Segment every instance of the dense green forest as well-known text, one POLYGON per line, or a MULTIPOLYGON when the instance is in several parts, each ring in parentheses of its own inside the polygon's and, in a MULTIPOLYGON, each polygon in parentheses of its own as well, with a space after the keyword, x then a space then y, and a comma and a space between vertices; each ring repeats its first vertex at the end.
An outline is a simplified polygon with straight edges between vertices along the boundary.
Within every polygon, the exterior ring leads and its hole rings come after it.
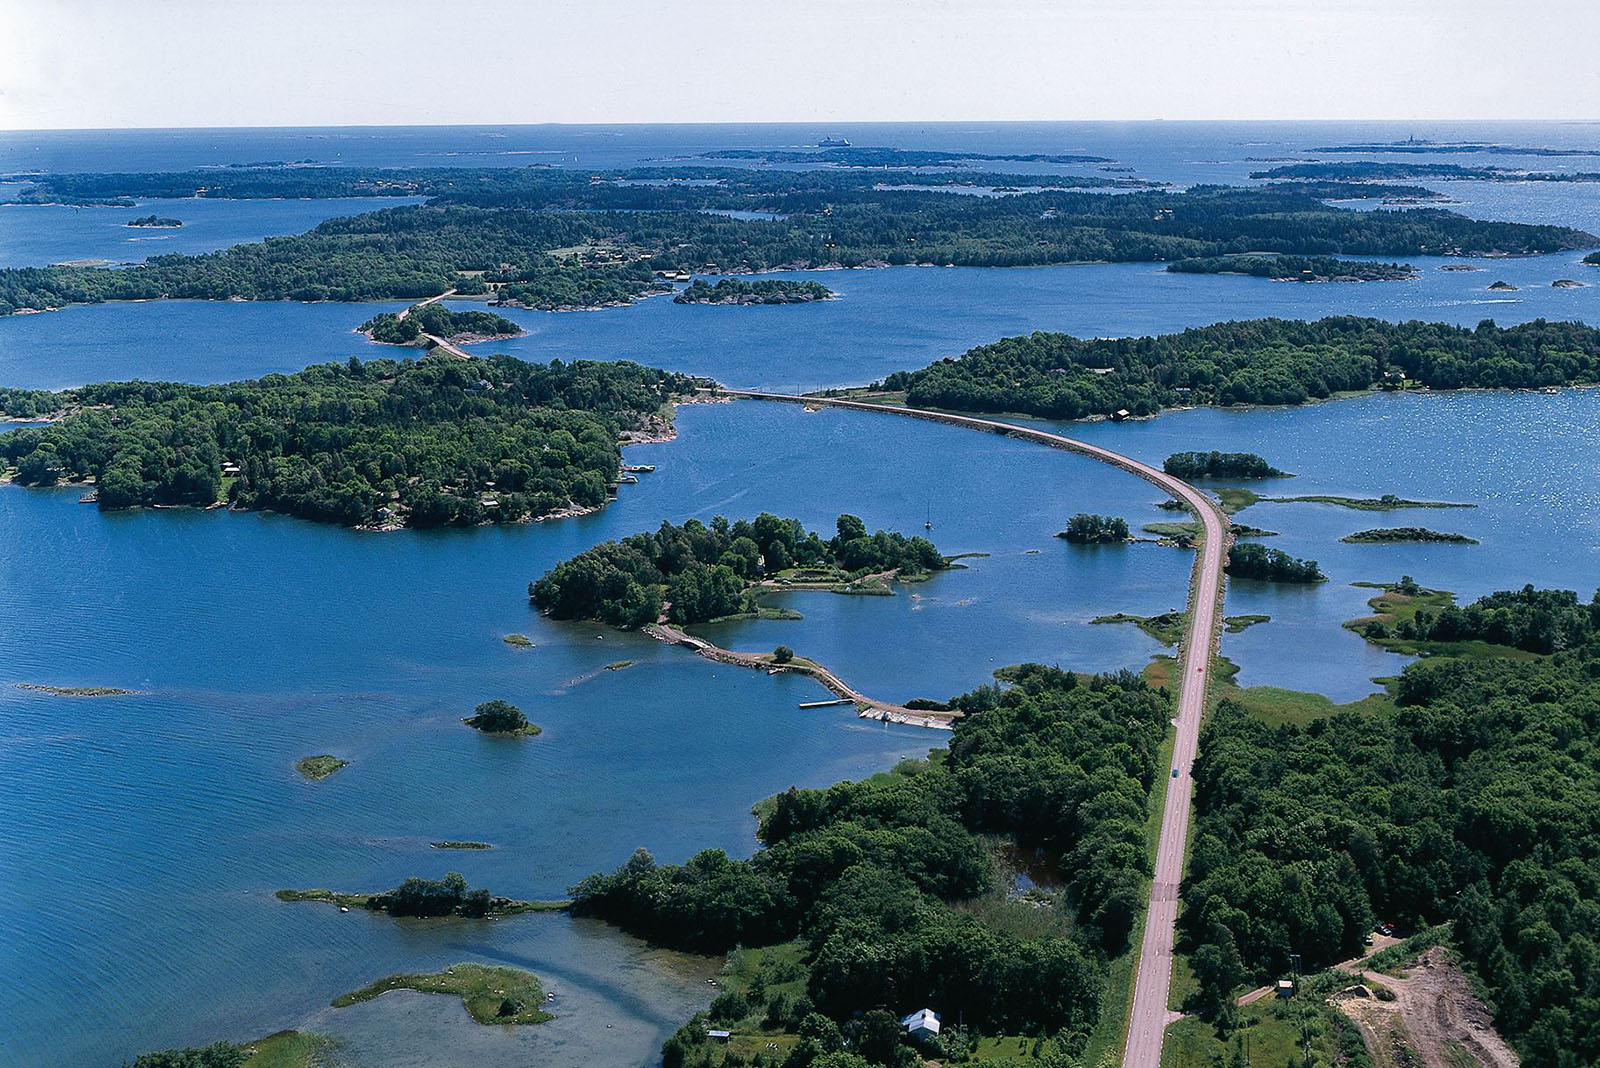
POLYGON ((1166 271, 1177 273, 1238 274, 1279 280, 1316 281, 1377 281, 1409 279, 1418 273, 1410 264, 1340 259, 1332 257, 1265 254, 1245 254, 1214 257, 1187 258, 1167 265, 1166 271))
POLYGON ((1536 615, 1550 602, 1570 617, 1588 613, 1582 644, 1542 659, 1433 657, 1407 667, 1395 688, 1397 712, 1372 717, 1346 711, 1302 725, 1268 723, 1225 700, 1205 724, 1196 768, 1196 834, 1184 893, 1183 930, 1206 1001, 1217 1007, 1234 987, 1281 974, 1295 952, 1307 971, 1356 955, 1376 919, 1389 919, 1405 930, 1453 919, 1453 940, 1485 985, 1499 1025, 1531 1065, 1578 1068, 1600 1062, 1600 948, 1600 756, 1594 741, 1600 732, 1600 602, 1576 610, 1570 592, 1524 591, 1485 598, 1499 609, 1512 605, 1536 615))
POLYGON ((403 345, 422 343, 424 333, 450 341, 466 338, 488 339, 518 336, 523 332, 518 324, 501 316, 481 311, 455 311, 436 303, 410 307, 403 318, 395 313, 383 313, 363 323, 356 329, 370 335, 375 342, 403 345))
MULTIPOLYGON (((678 866, 659 866, 642 851, 612 875, 593 875, 572 889, 574 912, 600 917, 658 943, 707 953, 798 940, 805 1004, 766 1013, 804 1036, 809 1009, 840 1025, 864 1010, 910 1011, 926 1007, 985 1032, 1054 1036, 1067 1056, 1078 1057, 1097 1016, 1108 958, 1125 952, 1142 907, 1148 867, 1145 825, 1149 791, 1164 774, 1160 753, 1171 702, 1131 673, 1088 678, 1037 665, 1008 670, 1009 689, 986 686, 951 702, 962 710, 947 752, 862 782, 844 782, 824 790, 788 790, 763 806, 759 834, 765 848, 745 862, 711 849, 678 866), (995 836, 1046 849, 1061 891, 1034 902, 1011 902, 997 879, 995 860, 980 836, 995 836)), ((668 1064, 706 1064, 704 1025, 692 1023, 668 1044, 668 1064)), ((828 1049, 815 1020, 788 1063, 804 1067, 828 1049)), ((892 1044, 878 1053, 855 1048, 875 1063, 898 1064, 899 1028, 892 1044)))
POLYGON ((1214 450, 1181 452, 1169 455, 1163 463, 1163 472, 1182 479, 1191 480, 1203 478, 1258 479, 1288 477, 1288 473, 1275 468, 1262 457, 1252 453, 1224 453, 1214 450))
POLYGON ((1282 551, 1251 543, 1241 543, 1230 546, 1225 570, 1228 574, 1238 577, 1285 583, 1313 583, 1323 581, 1327 578, 1320 570, 1316 561, 1296 558, 1282 551))
POLYGON ((1533 322, 1502 328, 1487 320, 1472 328, 1414 321, 1396 324, 1369 318, 1334 317, 1313 321, 1263 319, 1225 323, 1154 337, 1084 340, 1058 333, 1036 333, 984 345, 916 371, 895 373, 876 386, 906 392, 910 405, 987 412, 1019 412, 1049 418, 1074 419, 1126 410, 1142 415, 1181 405, 1296 404, 1402 377, 1433 388, 1525 388, 1600 381, 1600 330, 1580 323, 1533 322))
MULTIPOLYGON (((1262 251, 1312 256, 1525 253, 1593 246, 1600 238, 1573 229, 1474 220, 1435 209, 1363 213, 1329 206, 1322 198, 1337 190, 1284 185, 1255 189, 1197 187, 1182 194, 1140 191, 1118 196, 1056 191, 988 198, 880 186, 884 172, 749 172, 728 168, 668 169, 586 179, 566 171, 406 172, 401 187, 355 174, 299 169, 202 175, 201 182, 229 188, 351 191, 350 183, 375 191, 433 192, 433 202, 325 221, 309 232, 196 256, 164 255, 135 268, 33 267, 0 271, 0 313, 85 302, 169 297, 323 300, 412 299, 499 282, 511 283, 499 296, 536 308, 590 307, 629 300, 652 290, 652 270, 748 272, 780 268, 909 264, 1015 266, 1092 261, 1180 260, 1262 251), (733 210, 773 211, 781 218, 747 219, 713 213, 733 210)), ((195 180, 176 176, 53 176, 48 188, 65 197, 119 189, 149 196, 151 186, 175 193, 195 180)))
POLYGON ((816 281, 762 279, 751 282, 740 279, 720 279, 714 286, 703 279, 698 279, 673 299, 676 304, 785 304, 809 302, 830 299, 836 294, 816 281))
POLYGON ((1079 513, 1070 518, 1067 525, 1057 536, 1071 542, 1081 544, 1120 543, 1127 542, 1130 537, 1129 526, 1124 518, 1086 513, 1079 513))
POLYGON ((623 627, 655 622, 669 604, 668 619, 677 624, 690 624, 756 610, 753 585, 764 578, 797 569, 802 579, 809 570, 840 578, 894 570, 910 578, 949 566, 929 539, 882 531, 870 534, 858 516, 840 515, 834 537, 825 541, 798 521, 763 513, 752 521, 715 517, 709 525, 693 519, 678 527, 665 521, 658 530, 600 544, 558 564, 528 588, 534 605, 556 619, 596 619, 623 627))
POLYGON ((62 403, 62 396, 49 390, 32 390, 0 386, 0 415, 15 419, 29 419, 52 414, 58 411, 62 403))
POLYGON ((102 509, 158 504, 209 505, 223 498, 239 508, 266 509, 346 525, 440 526, 512 521, 603 505, 620 469, 621 432, 664 425, 662 411, 673 397, 694 389, 694 379, 625 363, 527 363, 505 356, 466 360, 439 354, 412 361, 379 360, 315 366, 297 374, 216 386, 131 382, 85 386, 56 396, 54 406, 74 411, 59 424, 0 435, 0 458, 17 467, 16 481, 33 486, 94 478, 102 509))

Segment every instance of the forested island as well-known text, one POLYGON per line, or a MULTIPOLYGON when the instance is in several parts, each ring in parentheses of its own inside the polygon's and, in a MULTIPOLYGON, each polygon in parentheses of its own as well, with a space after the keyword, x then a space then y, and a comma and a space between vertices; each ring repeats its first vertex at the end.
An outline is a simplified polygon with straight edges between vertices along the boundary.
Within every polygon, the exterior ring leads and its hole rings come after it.
MULTIPOLYGON (((1475 220, 1437 209, 1361 213, 1328 205, 1326 197, 1376 195, 1378 188, 1357 183, 1287 183, 1260 188, 1195 187, 1182 194, 1140 190, 1117 196, 1049 189, 1001 197, 970 197, 883 185, 894 170, 865 168, 794 171, 659 166, 590 177, 553 169, 416 170, 380 173, 345 169, 273 169, 146 175, 60 175, 37 178, 20 199, 29 202, 134 194, 139 196, 425 194, 431 202, 327 220, 309 232, 204 254, 157 256, 134 268, 40 267, 0 270, 0 313, 89 302, 159 298, 339 300, 416 299, 495 286, 500 300, 540 308, 587 308, 627 302, 660 289, 655 271, 735 272, 906 264, 1020 266, 1097 261, 1176 261, 1259 252, 1311 256, 1528 254, 1596 246, 1600 237, 1568 228, 1475 220), (783 216, 772 219, 730 218, 726 211, 763 211, 783 216)), ((1038 176, 981 176, 1023 187, 1038 176)))
POLYGON ((1476 539, 1457 533, 1441 532, 1419 527, 1403 527, 1399 528, 1376 528, 1355 532, 1340 539, 1342 542, 1362 544, 1373 543, 1440 543, 1474 545, 1479 544, 1476 539))
POLYGON ((456 344, 521 336, 524 332, 518 324, 501 316, 481 311, 454 311, 437 303, 412 306, 403 314, 383 313, 361 324, 356 330, 379 343, 397 345, 423 345, 432 344, 422 335, 429 335, 456 344))
POLYGON ((343 525, 386 528, 504 523, 591 511, 603 506, 620 475, 623 434, 664 434, 672 400, 695 389, 694 379, 629 363, 562 362, 531 364, 506 356, 472 359, 435 355, 409 361, 378 360, 319 365, 298 373, 216 386, 133 382, 90 385, 55 395, 52 404, 72 414, 49 426, 0 434, 0 459, 15 467, 15 481, 28 487, 92 480, 102 510, 149 505, 209 506, 224 500, 241 509, 264 509, 343 525))
POLYGON ((1069 520, 1065 529, 1055 535, 1072 543, 1083 544, 1123 543, 1130 540, 1129 526, 1124 518, 1086 513, 1078 513, 1069 520))
POLYGON ((483 733, 510 736, 535 736, 543 732, 540 727, 529 722, 520 708, 501 699, 478 704, 474 710, 474 714, 464 720, 467 725, 483 733))
MULTIPOLYGON (((1572 592, 1523 589, 1439 613, 1415 628, 1432 636, 1439 627, 1454 640, 1499 641, 1461 656, 1434 655, 1404 669, 1382 714, 1336 712, 1305 723, 1271 722, 1226 698, 1205 722, 1196 767, 1196 823, 1181 921, 1183 943, 1199 982, 1198 1006, 1225 1023, 1235 989, 1284 974, 1294 953, 1304 974, 1362 953, 1363 938, 1382 917, 1411 932, 1445 921, 1451 943, 1487 990, 1498 1025, 1528 1064, 1588 1064, 1600 1059, 1600 1035, 1586 1025, 1596 994, 1587 976, 1600 880, 1592 814, 1600 810, 1600 773, 1591 746, 1600 726, 1600 598, 1584 606, 1572 592)), ((1411 593, 1391 589, 1402 603, 1426 592, 1410 584, 1411 593)))
POLYGON ((702 279, 698 279, 673 299, 675 304, 719 304, 736 305, 804 303, 832 299, 836 294, 821 283, 808 280, 759 280, 751 282, 740 279, 721 279, 714 286, 702 279))
POLYGON ((1316 561, 1296 558, 1282 551, 1255 544, 1234 544, 1229 549, 1225 570, 1231 576, 1283 583, 1314 583, 1326 581, 1327 577, 1320 570, 1316 561))
POLYGON ((1324 256, 1300 256, 1269 254, 1244 254, 1228 256, 1189 258, 1170 263, 1165 269, 1172 273, 1236 274, 1280 280, 1315 282, 1380 281, 1404 280, 1416 277, 1418 271, 1409 264, 1360 260, 1347 260, 1324 256))
POLYGON ((908 405, 980 412, 1017 412, 1046 418, 1075 419, 1124 411, 1144 416, 1172 407, 1199 405, 1295 404, 1374 387, 1393 375, 1429 388, 1531 388, 1600 382, 1600 330, 1580 323, 1554 323, 1541 320, 1502 328, 1487 320, 1472 328, 1415 321, 1397 324, 1369 318, 1333 317, 1314 321, 1263 319, 1224 323, 1153 337, 1083 340, 1059 333, 1040 332, 987 344, 919 370, 892 374, 871 389, 904 393, 908 405))
POLYGON ((1163 463, 1163 472, 1186 481, 1205 478, 1230 479, 1260 479, 1292 477, 1289 473, 1276 469, 1261 456, 1251 453, 1225 453, 1214 450, 1181 452, 1169 455, 1163 463))
POLYGON ((1088 677, 1030 664, 1004 671, 1009 687, 984 686, 950 702, 962 711, 947 751, 862 782, 844 782, 824 790, 789 790, 759 807, 762 850, 746 862, 709 849, 680 865, 661 866, 642 850, 612 875, 594 875, 572 888, 574 913, 600 917, 658 944, 717 954, 741 945, 745 971, 714 1004, 667 1041, 663 1062, 672 1068, 719 1063, 706 1025, 797 1036, 786 1064, 804 1065, 847 1047, 876 1064, 897 1065, 912 1053, 897 1016, 931 1005, 947 1020, 986 1034, 1035 1035, 1063 1063, 1076 1063, 1094 1041, 1103 1050, 1122 1021, 1117 1007, 1100 1020, 1111 960, 1126 952, 1143 904, 1148 867, 1144 820, 1152 787, 1167 774, 1159 751, 1172 710, 1168 696, 1129 673, 1088 677), (1008 898, 991 849, 995 840, 1044 849, 1061 884, 1026 901, 1008 898))
POLYGON ((158 228, 176 228, 184 225, 180 219, 159 216, 153 214, 145 216, 138 217, 128 221, 124 226, 131 227, 158 228))
POLYGON ((626 627, 655 622, 663 617, 681 626, 755 612, 757 588, 836 588, 870 575, 892 573, 902 578, 920 577, 950 566, 930 540, 881 530, 870 534, 858 516, 840 515, 833 538, 825 540, 798 521, 764 513, 752 520, 732 522, 718 515, 709 525, 693 519, 680 526, 665 521, 657 531, 605 542, 558 564, 528 588, 531 602, 555 619, 591 619, 626 627))

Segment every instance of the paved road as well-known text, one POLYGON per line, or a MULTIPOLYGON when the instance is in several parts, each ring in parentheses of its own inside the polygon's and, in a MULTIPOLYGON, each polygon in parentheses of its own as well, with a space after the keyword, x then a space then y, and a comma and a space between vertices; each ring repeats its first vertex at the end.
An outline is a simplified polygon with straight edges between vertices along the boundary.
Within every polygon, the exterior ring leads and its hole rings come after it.
POLYGON ((1189 596, 1189 622, 1180 653, 1176 734, 1172 763, 1179 775, 1169 778, 1156 861, 1129 1020, 1123 1068, 1159 1068, 1164 1030, 1178 1016, 1167 1009, 1173 959, 1179 888, 1184 864, 1192 788, 1191 775, 1206 698, 1209 662, 1220 637, 1223 571, 1230 524, 1217 503, 1190 485, 1160 470, 1105 448, 1036 429, 981 418, 841 400, 722 389, 731 396, 861 410, 930 420, 1025 439, 1083 454, 1138 475, 1188 504, 1203 525, 1204 539, 1196 563, 1189 596))

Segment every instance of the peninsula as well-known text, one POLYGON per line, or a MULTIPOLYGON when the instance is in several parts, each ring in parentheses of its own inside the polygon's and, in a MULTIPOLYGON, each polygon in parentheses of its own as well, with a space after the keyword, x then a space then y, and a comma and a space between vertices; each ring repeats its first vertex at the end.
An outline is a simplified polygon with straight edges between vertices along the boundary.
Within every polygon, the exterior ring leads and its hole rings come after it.
POLYGON ((504 355, 475 360, 434 353, 419 360, 357 360, 313 367, 297 374, 214 386, 136 383, 88 385, 56 395, 53 405, 71 413, 49 426, 0 433, 0 460, 16 467, 15 482, 28 487, 91 482, 102 510, 148 505, 233 506, 373 529, 506 523, 579 514, 603 508, 621 477, 621 440, 669 436, 672 400, 695 389, 694 379, 629 363, 563 362, 533 365, 504 355))

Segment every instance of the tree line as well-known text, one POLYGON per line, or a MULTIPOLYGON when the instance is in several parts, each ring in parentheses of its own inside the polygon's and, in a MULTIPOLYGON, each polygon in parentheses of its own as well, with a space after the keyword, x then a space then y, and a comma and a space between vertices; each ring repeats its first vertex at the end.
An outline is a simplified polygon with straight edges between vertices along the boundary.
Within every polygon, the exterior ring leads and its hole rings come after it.
POLYGON ((1537 590, 1530 585, 1516 591, 1501 591, 1484 596, 1466 607, 1448 605, 1435 612, 1421 607, 1411 619, 1399 619, 1391 625, 1375 621, 1362 629, 1366 637, 1379 641, 1389 638, 1442 642, 1481 641, 1534 653, 1545 654, 1580 647, 1600 638, 1600 589, 1588 604, 1581 603, 1576 592, 1568 590, 1537 590))
POLYGON ((906 393, 910 405, 982 412, 1020 412, 1047 418, 1075 419, 1127 410, 1141 416, 1181 405, 1298 404, 1346 391, 1364 390, 1397 376, 1433 388, 1531 388, 1600 382, 1600 330, 1583 324, 1536 321, 1503 328, 1486 319, 1475 328, 1420 322, 1392 323, 1370 318, 1332 317, 1314 321, 1263 319, 1223 323, 1154 337, 1085 340, 1058 333, 1039 333, 1000 340, 911 372, 897 372, 874 386, 906 393))
POLYGON ((210 505, 224 498, 235 507, 270 510, 338 524, 428 527, 516 521, 570 509, 601 507, 620 472, 620 433, 653 425, 672 398, 694 389, 694 379, 629 363, 561 362, 538 366, 504 356, 468 360, 440 355, 405 361, 379 360, 318 365, 296 374, 215 386, 133 382, 90 385, 55 395, 55 407, 72 411, 58 424, 0 434, 0 458, 17 467, 16 481, 33 486, 93 479, 101 509, 159 504, 210 505))
POLYGON ((1225 571, 1236 577, 1287 583, 1314 583, 1327 580, 1316 561, 1296 558, 1281 550, 1272 549, 1255 543, 1236 543, 1229 548, 1225 571))
POLYGON ((665 612, 672 622, 686 625, 755 610, 754 583, 792 568, 819 569, 825 577, 843 579, 892 570, 907 576, 920 576, 949 566, 930 540, 881 530, 870 534, 860 518, 848 514, 838 517, 834 538, 824 540, 797 520, 763 513, 754 519, 731 522, 719 515, 708 524, 692 518, 681 526, 664 521, 658 530, 600 544, 558 564, 528 587, 531 601, 542 611, 556 619, 594 619, 624 627, 654 622, 665 612))

